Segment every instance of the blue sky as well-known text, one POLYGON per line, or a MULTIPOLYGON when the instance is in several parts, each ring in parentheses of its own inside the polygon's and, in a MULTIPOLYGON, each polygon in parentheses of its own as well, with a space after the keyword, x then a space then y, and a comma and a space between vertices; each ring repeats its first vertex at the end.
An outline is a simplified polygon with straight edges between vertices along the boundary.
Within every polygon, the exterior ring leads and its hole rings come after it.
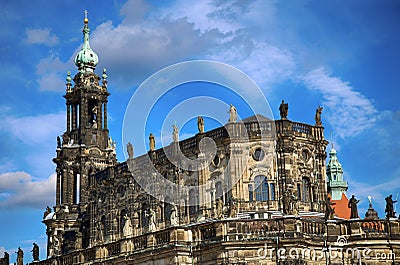
MULTIPOLYGON (((289 119, 313 124, 315 108, 320 104, 324 107, 323 120, 326 138, 333 140, 350 186, 348 195, 355 194, 361 201, 359 208, 362 217, 367 207, 367 195, 373 195, 375 207, 383 218, 384 198, 391 193, 396 197, 400 184, 400 142, 397 135, 400 130, 399 88, 400 80, 400 3, 395 1, 186 1, 116 1, 0 1, 0 85, 1 89, 0 110, 0 256, 5 250, 12 254, 11 261, 15 261, 14 253, 19 245, 25 250, 25 261, 31 261, 30 250, 33 242, 40 243, 42 259, 45 254, 45 226, 40 222, 46 205, 54 206, 54 164, 50 161, 55 155, 56 137, 65 131, 65 103, 62 96, 65 91, 65 78, 68 70, 75 74, 77 70, 72 61, 82 42, 83 10, 89 10, 89 25, 91 29, 91 46, 99 57, 98 74, 107 67, 110 95, 109 102, 109 129, 117 144, 117 153, 120 161, 124 160, 122 144, 122 121, 129 100, 137 87, 152 74, 167 66, 187 60, 201 59, 214 60, 231 65, 241 70, 256 82, 266 96, 275 117, 279 116, 277 109, 282 99, 289 102, 289 119)), ((188 122, 187 131, 181 132, 181 138, 192 133, 188 122)), ((161 132, 154 128, 155 137, 161 138, 161 132)), ((135 148, 137 154, 143 153, 145 149, 135 148)))

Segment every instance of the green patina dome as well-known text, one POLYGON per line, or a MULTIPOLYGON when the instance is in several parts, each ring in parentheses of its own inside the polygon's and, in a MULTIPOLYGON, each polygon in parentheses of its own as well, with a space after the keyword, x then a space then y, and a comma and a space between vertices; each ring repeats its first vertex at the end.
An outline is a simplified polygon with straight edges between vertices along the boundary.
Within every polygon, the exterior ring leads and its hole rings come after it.
POLYGON ((330 171, 337 170, 342 171, 342 166, 340 162, 338 160, 337 156, 337 152, 332 146, 332 148, 329 153, 330 159, 330 160, 327 166, 327 170, 330 171))
POLYGON ((93 72, 95 68, 98 63, 98 57, 96 53, 90 48, 89 41, 89 34, 90 30, 88 26, 88 20, 85 16, 84 23, 83 33, 84 37, 84 41, 82 49, 79 51, 75 58, 75 64, 78 68, 79 71, 84 72, 88 71, 93 72))

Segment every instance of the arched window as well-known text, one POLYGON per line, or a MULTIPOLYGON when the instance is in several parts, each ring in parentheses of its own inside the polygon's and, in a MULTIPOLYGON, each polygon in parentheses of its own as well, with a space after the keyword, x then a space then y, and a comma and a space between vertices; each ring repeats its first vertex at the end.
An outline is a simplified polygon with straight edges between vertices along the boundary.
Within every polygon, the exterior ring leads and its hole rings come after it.
POLYGON ((308 177, 303 177, 302 180, 302 189, 303 187, 302 194, 302 201, 310 201, 311 199, 311 188, 310 181, 308 177))
POLYGON ((170 221, 171 212, 172 206, 170 203, 168 203, 170 200, 170 198, 168 197, 165 198, 164 207, 164 213, 165 221, 170 221))
POLYGON ((253 200, 253 185, 251 184, 248 185, 249 195, 249 201, 252 202, 253 200))
POLYGON ((264 176, 256 176, 254 180, 255 189, 254 191, 255 195, 255 199, 258 201, 268 201, 269 199, 269 188, 267 180, 268 179, 264 176))
POLYGON ((270 186, 271 200, 275 200, 275 184, 273 183, 271 183, 270 186))
POLYGON ((141 223, 143 228, 144 228, 148 227, 149 219, 148 219, 150 211, 149 213, 149 205, 147 203, 143 203, 142 205, 141 214, 141 223))
POLYGON ((127 213, 128 212, 124 209, 120 212, 119 223, 119 232, 122 237, 123 233, 123 228, 125 224, 125 220, 126 221, 124 217, 127 213))
POLYGON ((297 186, 297 195, 299 200, 303 201, 303 197, 301 191, 301 184, 298 183, 297 186))

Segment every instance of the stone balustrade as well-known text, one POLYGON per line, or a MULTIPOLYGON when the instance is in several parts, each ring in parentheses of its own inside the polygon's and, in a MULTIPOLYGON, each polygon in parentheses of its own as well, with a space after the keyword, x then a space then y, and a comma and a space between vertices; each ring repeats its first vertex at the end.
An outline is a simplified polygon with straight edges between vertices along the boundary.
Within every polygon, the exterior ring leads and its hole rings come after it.
POLYGON ((185 252, 192 248, 200 248, 205 247, 209 244, 222 243, 232 243, 240 241, 249 241, 272 244, 278 240, 293 244, 305 244, 310 240, 336 244, 337 237, 345 237, 347 242, 354 243, 365 238, 383 241, 382 238, 394 240, 400 240, 399 227, 399 220, 331 220, 327 222, 321 219, 311 219, 287 216, 273 219, 241 219, 207 220, 202 223, 171 227, 158 231, 134 237, 121 239, 115 242, 108 243, 83 250, 76 250, 69 254, 34 263, 38 265, 46 265, 55 264, 59 265, 80 264, 96 261, 102 262, 110 258, 115 258, 120 256, 133 255, 150 251, 170 249, 180 246, 185 252))

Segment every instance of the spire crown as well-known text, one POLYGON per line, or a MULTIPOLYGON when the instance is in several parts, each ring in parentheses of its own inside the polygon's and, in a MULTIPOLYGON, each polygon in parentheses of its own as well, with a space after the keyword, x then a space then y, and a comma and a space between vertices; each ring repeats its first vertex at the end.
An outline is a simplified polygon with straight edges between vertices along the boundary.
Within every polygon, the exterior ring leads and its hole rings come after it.
POLYGON ((84 14, 85 14, 84 22, 83 35, 84 35, 82 48, 78 53, 75 58, 75 65, 77 66, 79 71, 84 72, 93 72, 95 68, 98 63, 98 57, 96 53, 91 49, 89 42, 90 29, 88 25, 89 20, 88 20, 87 16, 88 12, 85 10, 84 14))

